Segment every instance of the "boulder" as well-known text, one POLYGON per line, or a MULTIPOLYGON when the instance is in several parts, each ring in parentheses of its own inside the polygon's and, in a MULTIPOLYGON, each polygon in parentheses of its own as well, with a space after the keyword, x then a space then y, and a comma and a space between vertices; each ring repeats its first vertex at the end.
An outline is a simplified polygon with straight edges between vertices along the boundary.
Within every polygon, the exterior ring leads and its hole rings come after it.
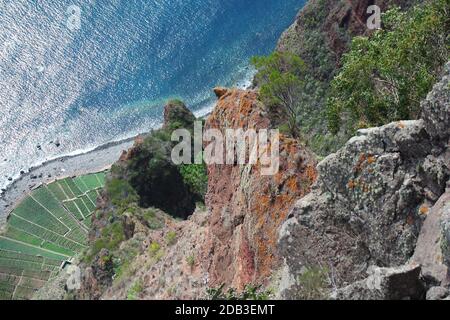
POLYGON ((214 87, 214 92, 217 98, 219 98, 219 99, 225 95, 229 90, 228 88, 220 87, 216 87, 215 89, 214 87))
POLYGON ((429 289, 426 294, 426 300, 442 300, 446 298, 449 294, 449 292, 447 288, 443 287, 433 287, 429 289))
POLYGON ((450 188, 430 210, 423 208, 422 210, 426 211, 427 216, 420 233, 414 255, 410 262, 422 265, 422 271, 425 281, 433 285, 441 285, 450 284, 448 277, 448 268, 444 263, 444 258, 443 245, 450 242, 445 237, 446 224, 450 222, 450 188))
MULTIPOLYGON (((445 191, 450 175, 448 141, 450 137, 448 112, 449 82, 450 69, 447 65, 446 74, 424 101, 423 119, 397 122, 380 127, 362 130, 336 153, 329 156, 318 165, 318 178, 311 193, 297 202, 293 207, 280 232, 279 249, 285 262, 282 279, 295 279, 284 283, 280 289, 281 298, 297 299, 298 285, 296 280, 304 267, 324 266, 331 272, 336 287, 344 287, 362 279, 369 266, 397 267, 406 264, 414 254, 418 237, 429 210, 445 191)), ((445 243, 450 243, 450 223, 443 222, 445 243)), ((443 246, 444 257, 450 257, 448 246, 443 246)))
POLYGON ((425 289, 420 279, 421 267, 419 266, 409 265, 396 268, 385 268, 373 267, 368 270, 369 277, 363 280, 354 283, 348 286, 333 292, 332 298, 339 300, 413 300, 422 299, 425 289))

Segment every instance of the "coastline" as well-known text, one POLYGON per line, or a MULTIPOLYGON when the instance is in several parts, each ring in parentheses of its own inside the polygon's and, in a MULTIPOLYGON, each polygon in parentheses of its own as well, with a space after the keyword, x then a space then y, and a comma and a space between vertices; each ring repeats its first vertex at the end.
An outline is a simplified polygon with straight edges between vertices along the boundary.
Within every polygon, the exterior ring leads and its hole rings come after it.
MULTIPOLYGON (((130 149, 138 136, 144 135, 147 133, 141 133, 129 138, 109 142, 92 149, 84 151, 80 150, 73 153, 52 159, 35 166, 31 167, 29 171, 21 175, 1 190, 0 197, 0 232, 6 225, 6 219, 15 206, 33 190, 44 184, 48 184, 54 181, 70 177, 108 170, 120 157, 123 151, 130 149)), ((244 78, 239 80, 234 87, 242 89, 249 89, 252 85, 254 71, 250 71, 244 78)), ((211 112, 216 102, 207 105, 194 112, 196 117, 201 118, 206 118, 211 112)))
POLYGON ((31 191, 44 184, 50 183, 63 178, 103 171, 109 169, 119 158, 122 153, 132 147, 137 136, 117 141, 113 141, 100 146, 92 150, 72 155, 68 155, 47 161, 38 166, 34 167, 7 186, 0 197, 0 231, 5 226, 6 219, 15 206, 31 191))

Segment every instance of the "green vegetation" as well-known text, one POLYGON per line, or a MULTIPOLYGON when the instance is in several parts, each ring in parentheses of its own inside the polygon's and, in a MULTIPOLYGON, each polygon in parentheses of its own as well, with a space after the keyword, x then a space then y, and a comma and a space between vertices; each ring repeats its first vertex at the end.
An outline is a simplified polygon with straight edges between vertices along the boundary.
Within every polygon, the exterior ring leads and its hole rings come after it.
POLYGON ((183 178, 184 183, 186 184, 192 193, 196 195, 199 201, 204 202, 204 197, 207 191, 208 180, 206 164, 202 163, 203 164, 198 164, 180 165, 179 170, 183 178))
POLYGON ((140 293, 142 293, 144 289, 142 282, 143 281, 138 280, 130 287, 127 293, 127 300, 138 300, 140 293))
POLYGON ((166 242, 168 246, 171 246, 175 244, 177 240, 177 235, 175 231, 169 231, 166 236, 166 242))
POLYGON ((166 104, 170 107, 165 109, 169 112, 165 113, 166 130, 171 131, 182 128, 183 129, 191 129, 195 120, 195 116, 186 107, 183 101, 176 99, 171 100, 166 104))
POLYGON ((329 286, 328 279, 328 270, 324 268, 316 267, 309 267, 299 276, 298 281, 300 286, 300 290, 298 294, 300 299, 305 300, 319 300, 326 299, 328 295, 327 291, 329 286))
POLYGON ((305 63, 296 54, 275 52, 266 57, 253 57, 252 62, 258 70, 256 77, 256 81, 260 86, 260 98, 268 110, 271 118, 279 123, 286 123, 288 131, 293 137, 299 137, 300 131, 300 112, 304 107, 302 106, 301 93, 304 89, 305 84, 302 78, 305 68, 305 63))
POLYGON ((450 3, 446 0, 434 0, 412 8, 407 12, 402 12, 398 9, 392 9, 383 15, 384 27, 369 37, 357 37, 353 40, 351 50, 344 58, 344 64, 338 76, 333 80, 331 94, 328 103, 328 115, 329 127, 334 134, 342 131, 347 135, 353 135, 356 129, 382 125, 394 121, 418 118, 420 111, 420 102, 428 93, 437 79, 444 64, 449 58, 450 3))
POLYGON ((135 203, 139 201, 139 197, 136 192, 126 180, 115 178, 106 181, 106 189, 108 190, 108 194, 112 204, 116 206, 123 211, 127 209, 130 204, 135 203))
POLYGON ((114 222, 106 226, 101 230, 101 234, 94 242, 91 246, 90 249, 84 257, 87 262, 91 262, 94 258, 102 249, 106 249, 110 251, 116 250, 122 242, 126 239, 123 225, 121 221, 114 221, 114 222))
POLYGON ((246 285, 244 289, 241 293, 238 293, 236 289, 230 288, 224 293, 225 284, 223 284, 217 288, 211 288, 207 289, 207 295, 209 300, 269 300, 270 298, 271 292, 262 289, 262 286, 246 285))
POLYGON ((151 243, 148 249, 149 254, 155 261, 159 261, 164 255, 164 251, 161 248, 160 244, 154 241, 154 242, 151 243))
POLYGON ((41 187, 33 191, 13 210, 8 218, 6 230, 0 237, 0 299, 28 299, 51 278, 57 275, 63 262, 70 259, 87 247, 87 226, 90 222, 90 217, 95 209, 97 191, 103 186, 105 174, 101 173, 73 178, 66 178, 41 187))
POLYGON ((190 255, 186 257, 186 261, 188 265, 191 269, 195 266, 195 257, 192 253, 192 255, 190 255))
POLYGON ((171 157, 172 149, 177 142, 171 142, 171 136, 174 129, 183 128, 192 131, 194 126, 195 117, 182 101, 174 100, 168 102, 164 113, 165 123, 163 128, 153 131, 134 147, 128 159, 118 163, 111 169, 111 176, 107 177, 106 189, 108 197, 116 211, 120 214, 126 211, 131 207, 138 208, 157 208, 177 218, 186 218, 194 212, 196 207, 196 202, 204 201, 207 185, 207 173, 205 165, 184 165, 178 166, 173 163, 171 157))

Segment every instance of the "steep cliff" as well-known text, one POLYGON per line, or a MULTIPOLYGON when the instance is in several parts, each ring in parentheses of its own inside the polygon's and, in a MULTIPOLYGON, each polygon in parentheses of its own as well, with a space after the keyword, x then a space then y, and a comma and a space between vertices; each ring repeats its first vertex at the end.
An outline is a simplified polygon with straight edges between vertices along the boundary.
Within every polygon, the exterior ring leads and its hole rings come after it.
MULTIPOLYGON (((285 262, 281 295, 286 298, 301 298, 302 284, 299 280, 306 269, 317 266, 326 269, 332 285, 338 288, 362 279, 376 271, 381 284, 396 271, 378 272, 372 267, 397 267, 407 263, 414 253, 419 235, 425 220, 435 204, 445 191, 450 176, 449 125, 450 106, 449 97, 450 64, 447 64, 445 75, 423 103, 422 120, 392 123, 382 127, 359 131, 359 135, 350 140, 341 150, 322 161, 318 166, 319 175, 311 193, 296 203, 282 229, 279 242, 279 248, 285 262), (386 274, 385 279, 379 275, 386 274)), ((361 294, 362 283, 357 283, 356 287, 347 288, 347 294, 341 294, 340 298, 350 298, 358 292, 357 298, 392 298, 388 293, 370 290, 365 294, 361 294)), ((431 239, 425 235, 420 246, 432 247, 432 240, 442 238, 444 244, 448 235, 439 236, 432 233, 431 239)), ((420 254, 415 261, 422 264, 437 264, 438 254, 429 259, 420 254)), ((435 231, 446 230, 449 221, 444 221, 442 225, 432 227, 435 231)), ((444 209, 440 209, 442 217, 448 216, 444 209)), ((409 296, 406 290, 402 296, 394 295, 398 298, 409 296)), ((443 278, 430 281, 441 283, 443 278)), ((447 243, 443 248, 449 248, 447 243)))
MULTIPOLYGON (((236 289, 241 292, 248 283, 273 288, 276 297, 292 299, 319 298, 360 299, 445 298, 448 294, 448 267, 450 263, 450 221, 448 183, 450 175, 449 126, 449 86, 450 64, 445 75, 423 103, 421 120, 395 122, 381 127, 362 130, 342 148, 332 138, 325 154, 334 148, 336 152, 318 164, 313 153, 300 142, 280 134, 280 172, 271 176, 261 175, 262 165, 212 164, 207 166, 207 194, 199 194, 198 190, 169 159, 171 130, 181 127, 191 127, 195 118, 181 101, 172 101, 165 109, 163 129, 137 140, 135 146, 124 154, 111 170, 105 192, 99 200, 90 235, 90 248, 82 260, 82 290, 75 294, 77 298, 110 299, 190 299, 207 298, 208 288, 236 289), (205 205, 196 203, 204 199, 205 205)), ((378 4, 383 10, 394 5, 410 6, 411 1, 334 1, 312 0, 302 11, 294 24, 281 38, 277 50, 294 52, 306 60, 309 66, 306 77, 310 82, 307 101, 312 106, 310 127, 324 135, 322 107, 328 86, 336 71, 352 36, 366 34, 367 5, 378 4)), ((258 90, 216 88, 217 104, 206 120, 206 129, 216 129, 225 135, 226 129, 264 129, 273 127, 267 111, 258 98, 258 90)))
POLYGON ((405 10, 414 5, 418 1, 394 0, 340 0, 336 1, 318 0, 310 0, 300 12, 295 21, 282 35, 277 46, 277 51, 293 53, 303 59, 307 67, 302 76, 307 84, 301 94, 302 104, 302 109, 300 125, 303 133, 307 138, 309 147, 317 154, 321 156, 326 156, 336 151, 347 141, 348 137, 330 135, 326 118, 326 99, 329 94, 330 84, 332 80, 337 74, 341 66, 342 57, 350 48, 351 40, 356 36, 369 35, 372 31, 367 26, 367 20, 369 16, 366 9, 372 4, 378 5, 383 13, 388 9, 397 6, 405 10))
MULTIPOLYGON (((281 135, 280 150, 280 170, 275 176, 261 176, 260 164, 253 166, 212 165, 208 167, 209 182, 206 204, 211 214, 209 219, 210 237, 207 250, 212 254, 209 270, 211 285, 216 287, 222 283, 241 290, 248 283, 265 284, 279 261, 276 251, 276 243, 279 229, 295 200, 307 194, 316 177, 315 161, 314 156, 297 141, 281 135)), ((240 128, 246 129, 251 128, 258 130, 269 127, 269 121, 264 114, 264 110, 257 98, 257 93, 253 91, 229 90, 223 94, 206 123, 206 128, 213 128, 221 130, 240 128)))
MULTIPOLYGON (((205 298, 208 288, 223 287, 243 290, 247 284, 268 285, 273 271, 280 263, 276 247, 279 230, 294 202, 309 192, 310 187, 316 178, 315 157, 297 141, 280 136, 280 171, 274 176, 262 176, 260 162, 255 165, 208 165, 208 188, 206 196, 206 208, 198 207, 196 212, 186 220, 175 219, 159 210, 122 202, 114 202, 111 184, 100 203, 91 234, 92 251, 83 273, 83 287, 79 298, 127 298, 134 289, 139 288, 136 298, 149 299, 166 299, 170 298, 189 299, 205 298)), ((212 113, 206 121, 206 129, 218 129, 225 135, 225 129, 264 129, 269 127, 269 122, 258 99, 257 92, 233 89, 217 89, 216 93, 220 98, 212 113)), ((139 156, 148 137, 137 142, 135 147, 126 153, 118 163, 120 170, 116 168, 108 179, 117 179, 117 172, 126 177, 134 158, 139 156)), ((133 192, 130 186, 120 189, 119 197, 123 200, 133 192)), ((166 107, 166 119, 170 118, 171 104, 166 107)), ((166 175, 162 183, 172 183, 170 177, 166 175)), ((186 112, 174 112, 181 115, 186 112)))

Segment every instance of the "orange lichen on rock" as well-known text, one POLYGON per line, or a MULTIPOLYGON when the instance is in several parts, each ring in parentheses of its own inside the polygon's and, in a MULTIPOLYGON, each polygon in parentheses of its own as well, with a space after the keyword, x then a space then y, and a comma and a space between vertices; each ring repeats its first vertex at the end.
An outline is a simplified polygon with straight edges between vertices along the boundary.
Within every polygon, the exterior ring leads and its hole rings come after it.
POLYGON ((430 210, 428 206, 426 206, 424 205, 420 207, 419 212, 422 215, 428 215, 429 211, 430 210))
POLYGON ((377 161, 376 160, 375 156, 371 155, 367 158, 368 165, 369 164, 373 164, 377 161))
POLYGON ((350 180, 348 183, 348 185, 347 185, 349 189, 353 189, 356 188, 357 185, 355 181, 354 180, 350 180))
MULTIPOLYGON (((210 286, 226 283, 233 287, 241 289, 250 282, 264 284, 280 261, 277 250, 278 231, 285 220, 293 204, 307 193, 317 177, 315 156, 296 140, 280 135, 280 165, 278 173, 272 176, 261 176, 261 163, 252 166, 220 165, 208 165, 209 183, 206 199, 206 204, 211 213, 209 228, 211 234, 206 251, 212 254, 212 262, 209 266, 210 286)), ((270 120, 264 116, 264 111, 258 99, 257 92, 234 89, 229 89, 225 95, 221 97, 213 111, 206 121, 206 129, 212 128, 219 129, 224 133, 226 129, 270 129, 270 120)))

